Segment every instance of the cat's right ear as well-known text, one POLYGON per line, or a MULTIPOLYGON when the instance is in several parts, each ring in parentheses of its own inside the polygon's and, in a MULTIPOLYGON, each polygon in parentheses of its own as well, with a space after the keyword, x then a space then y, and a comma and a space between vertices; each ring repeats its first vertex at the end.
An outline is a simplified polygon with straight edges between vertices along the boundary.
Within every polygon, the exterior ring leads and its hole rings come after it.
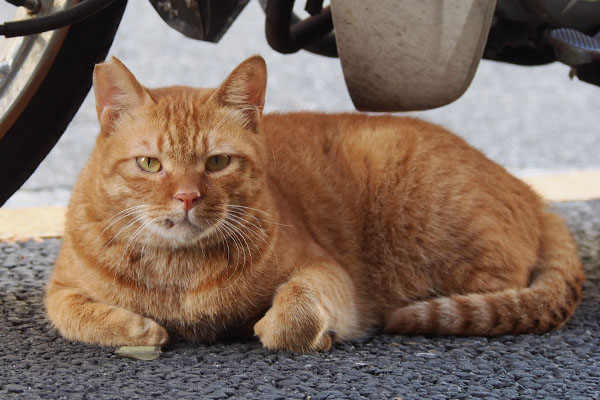
POLYGON ((113 56, 110 61, 96 65, 94 69, 93 79, 93 83, 96 101, 96 107, 98 118, 103 132, 109 132, 113 130, 115 123, 122 113, 129 112, 147 102, 152 100, 148 93, 122 62, 113 56))

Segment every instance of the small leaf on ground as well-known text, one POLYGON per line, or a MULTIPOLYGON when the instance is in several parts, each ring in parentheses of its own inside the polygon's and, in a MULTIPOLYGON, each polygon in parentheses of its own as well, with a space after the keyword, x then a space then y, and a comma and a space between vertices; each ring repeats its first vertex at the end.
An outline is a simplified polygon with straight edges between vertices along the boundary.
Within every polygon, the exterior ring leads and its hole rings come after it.
POLYGON ((160 357, 161 351, 161 346, 123 346, 115 350, 115 354, 122 356, 136 359, 140 360, 149 361, 154 360, 160 357))

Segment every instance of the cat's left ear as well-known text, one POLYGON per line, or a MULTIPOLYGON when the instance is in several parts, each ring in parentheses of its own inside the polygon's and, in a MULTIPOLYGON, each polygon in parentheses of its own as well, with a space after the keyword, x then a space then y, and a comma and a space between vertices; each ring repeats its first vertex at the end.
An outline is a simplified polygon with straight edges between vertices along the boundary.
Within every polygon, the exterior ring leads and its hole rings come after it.
POLYGON ((239 110, 245 115, 249 124, 254 128, 262 116, 264 104, 267 80, 267 72, 265 60, 260 56, 256 55, 247 59, 235 68, 211 97, 209 101, 214 101, 223 106, 228 106, 239 110))

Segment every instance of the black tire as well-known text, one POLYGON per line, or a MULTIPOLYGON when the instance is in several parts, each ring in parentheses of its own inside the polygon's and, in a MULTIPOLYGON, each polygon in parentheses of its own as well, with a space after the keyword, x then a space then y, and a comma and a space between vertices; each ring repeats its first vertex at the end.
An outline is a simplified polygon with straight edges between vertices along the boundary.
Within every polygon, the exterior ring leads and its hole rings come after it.
POLYGON ((104 60, 112 43, 128 0, 118 0, 90 18, 76 24, 72 25, 56 57, 43 81, 23 112, 0 140, 0 206, 22 186, 56 143, 76 113, 91 88, 94 64, 104 60))

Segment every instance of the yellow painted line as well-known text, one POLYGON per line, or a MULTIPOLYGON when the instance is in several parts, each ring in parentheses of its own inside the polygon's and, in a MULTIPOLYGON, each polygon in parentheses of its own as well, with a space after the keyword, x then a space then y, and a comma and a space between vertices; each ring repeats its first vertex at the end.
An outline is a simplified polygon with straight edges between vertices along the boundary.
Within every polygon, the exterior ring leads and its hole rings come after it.
MULTIPOLYGON (((0 241, 16 241, 62 237, 65 218, 65 207, 50 207, 3 209, 0 207, 0 241)), ((549 201, 568 201, 600 199, 600 171, 576 171, 521 178, 549 201)))
POLYGON ((47 238, 51 238, 62 237, 65 218, 65 207, 54 207, 23 208, 9 209, 4 209, 0 208, 0 241, 6 241, 39 240, 47 238))
POLYGON ((580 171, 566 172, 536 176, 521 178, 526 182, 543 197, 550 201, 575 201, 595 199, 600 199, 600 170, 591 170, 587 171, 580 171))

